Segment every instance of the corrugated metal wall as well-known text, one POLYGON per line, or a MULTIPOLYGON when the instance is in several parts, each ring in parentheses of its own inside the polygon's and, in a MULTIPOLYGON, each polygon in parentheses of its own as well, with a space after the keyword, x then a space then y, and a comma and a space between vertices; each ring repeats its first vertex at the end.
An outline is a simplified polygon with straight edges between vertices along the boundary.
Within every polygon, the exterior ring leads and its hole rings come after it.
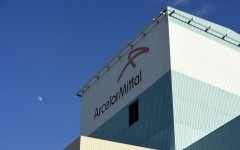
POLYGON ((129 126, 128 121, 128 105, 124 108, 93 133, 89 136, 96 138, 104 139, 112 141, 134 145, 140 145, 146 147, 157 149, 174 149, 174 142, 173 119, 172 99, 171 80, 171 74, 172 73, 168 72, 160 79, 153 85, 140 95, 135 98, 139 100, 139 120, 131 126, 129 126))

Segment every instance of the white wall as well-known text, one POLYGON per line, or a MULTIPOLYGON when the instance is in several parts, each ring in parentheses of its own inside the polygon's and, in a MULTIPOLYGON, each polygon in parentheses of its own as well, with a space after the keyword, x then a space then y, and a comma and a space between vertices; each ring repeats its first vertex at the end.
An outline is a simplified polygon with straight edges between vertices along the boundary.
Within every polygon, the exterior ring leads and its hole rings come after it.
MULTIPOLYGON (((129 48, 125 55, 113 66, 104 75, 100 77, 98 81, 91 86, 84 94, 82 98, 82 104, 81 127, 81 135, 87 136, 100 126, 119 111, 133 100, 141 93, 145 90, 163 75, 170 70, 169 50, 168 33, 168 28, 167 21, 162 17, 162 21, 146 34, 146 36, 139 41, 136 45, 134 45, 133 49, 129 48), (114 95, 119 89, 122 86, 133 77, 139 74, 140 70, 141 70, 142 81, 136 86, 132 89, 113 105, 106 110, 104 109, 105 112, 100 114, 100 116, 94 119, 96 108, 98 108, 104 104, 110 99, 109 97, 114 95), (119 83, 117 80, 121 72, 128 61, 128 56, 131 51, 140 47, 145 47, 149 48, 149 51, 140 55, 136 57, 133 61, 136 65, 134 69, 130 64, 126 69, 119 83)), ((130 56, 134 56, 137 52, 136 53, 130 56)))
POLYGON ((144 148, 142 147, 129 145, 120 143, 114 142, 103 140, 81 136, 80 149, 81 150, 152 150, 154 149, 144 148))
MULTIPOLYGON (((170 48, 171 64, 171 70, 181 74, 186 78, 182 78, 178 76, 174 76, 172 72, 173 97, 174 121, 175 144, 176 149, 183 149, 210 133, 234 118, 240 115, 240 52, 217 42, 178 24, 170 21, 169 24, 170 48), (206 92, 207 87, 212 87, 208 89, 218 90, 218 92, 212 93, 206 92), (190 89, 187 91, 183 89, 190 89), (221 98, 225 96, 225 99, 221 98)), ((192 28, 189 24, 188 28, 192 28)))
POLYGON ((171 59, 171 69, 180 73, 184 74, 193 78, 199 80, 237 95, 240 96, 240 52, 230 48, 221 44, 183 27, 176 24, 170 21, 169 24, 170 37, 171 59))

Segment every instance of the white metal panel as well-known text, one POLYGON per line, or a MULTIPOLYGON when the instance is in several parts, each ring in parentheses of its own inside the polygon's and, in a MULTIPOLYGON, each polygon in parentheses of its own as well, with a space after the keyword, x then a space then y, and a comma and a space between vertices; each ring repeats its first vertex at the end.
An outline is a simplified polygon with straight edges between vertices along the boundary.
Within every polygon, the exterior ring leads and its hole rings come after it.
POLYGON ((221 44, 183 27, 176 24, 172 22, 169 22, 170 37, 171 59, 171 69, 178 72, 186 75, 214 86, 240 96, 240 53, 237 51, 221 44))
POLYGON ((133 100, 141 93, 145 90, 163 75, 170 70, 168 30, 167 20, 163 18, 161 22, 159 23, 140 40, 135 44, 133 48, 129 48, 126 52, 121 58, 114 66, 110 66, 109 70, 99 77, 99 80, 92 85, 84 94, 82 100, 81 132, 81 134, 86 136, 90 134, 99 127, 105 122, 133 100), (124 87, 124 84, 128 84, 132 78, 136 78, 137 85, 134 85, 134 88, 128 88, 128 92, 121 96, 119 100, 110 106, 108 102, 112 96, 119 92, 120 87, 124 87), (136 65, 135 68, 129 63, 132 57, 133 58, 132 62, 136 65), (100 115, 96 115, 96 110, 102 109, 100 115), (142 47, 146 47, 149 51, 142 52, 142 47), (124 71, 118 83, 118 79, 123 69, 124 71), (133 51, 137 49, 134 53, 133 51))
POLYGON ((197 92, 191 91, 191 89, 178 97, 176 96, 183 91, 179 88, 185 89, 185 86, 190 89, 192 84, 188 84, 194 80, 206 83, 210 87, 215 87, 221 91, 225 91, 237 96, 240 96, 240 53, 237 51, 217 42, 191 30, 186 27, 181 26, 172 22, 169 22, 170 51, 171 61, 171 70, 175 71, 193 80, 184 80, 180 77, 174 76, 174 72, 172 73, 174 121, 175 145, 177 149, 183 149, 200 139, 240 114, 240 110, 238 109, 239 102, 232 100, 231 98, 223 100, 213 96, 215 98, 204 98, 204 95, 208 93, 202 90, 203 84, 195 85, 191 88, 198 88, 197 92), (198 96, 198 94, 202 96, 202 99, 195 98, 192 95, 198 96), (176 88, 177 84, 183 83, 183 81, 186 83, 176 88), (182 82, 173 82, 178 80, 182 82), (197 123, 200 126, 196 126, 197 123))

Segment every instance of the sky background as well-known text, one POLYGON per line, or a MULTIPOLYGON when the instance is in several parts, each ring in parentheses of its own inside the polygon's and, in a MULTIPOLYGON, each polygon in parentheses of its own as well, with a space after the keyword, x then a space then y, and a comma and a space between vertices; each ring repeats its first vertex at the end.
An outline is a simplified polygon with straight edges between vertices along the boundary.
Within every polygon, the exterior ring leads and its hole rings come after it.
POLYGON ((119 51, 131 40, 155 17, 168 5, 216 23, 227 27, 240 34, 240 22, 239 18, 240 10, 240 1, 236 0, 163 0, 123 0, 119 1, 115 0, 92 0, 88 1, 84 0, 0 0, 0 114, 0 150, 62 150, 80 135, 80 112, 81 102, 80 98, 76 96, 77 91, 114 56, 119 51))

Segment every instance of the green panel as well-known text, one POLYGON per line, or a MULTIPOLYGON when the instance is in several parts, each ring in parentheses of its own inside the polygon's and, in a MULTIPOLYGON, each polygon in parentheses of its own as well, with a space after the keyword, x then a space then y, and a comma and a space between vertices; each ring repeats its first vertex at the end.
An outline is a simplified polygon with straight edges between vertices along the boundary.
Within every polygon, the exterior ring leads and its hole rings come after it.
POLYGON ((172 71, 172 84, 173 100, 174 122, 175 139, 176 149, 182 149, 196 141, 215 130, 226 123, 239 115, 240 115, 240 97, 213 86, 189 77, 174 71, 172 71))
POLYGON ((171 82, 171 75, 170 71, 167 73, 150 87, 137 97, 133 100, 139 99, 139 120, 131 126, 128 126, 128 107, 129 105, 124 108, 115 115, 99 128, 90 135, 92 137, 129 144, 134 145, 140 145, 151 148, 160 149, 167 149, 174 148, 174 142, 173 119, 172 101, 171 82))

